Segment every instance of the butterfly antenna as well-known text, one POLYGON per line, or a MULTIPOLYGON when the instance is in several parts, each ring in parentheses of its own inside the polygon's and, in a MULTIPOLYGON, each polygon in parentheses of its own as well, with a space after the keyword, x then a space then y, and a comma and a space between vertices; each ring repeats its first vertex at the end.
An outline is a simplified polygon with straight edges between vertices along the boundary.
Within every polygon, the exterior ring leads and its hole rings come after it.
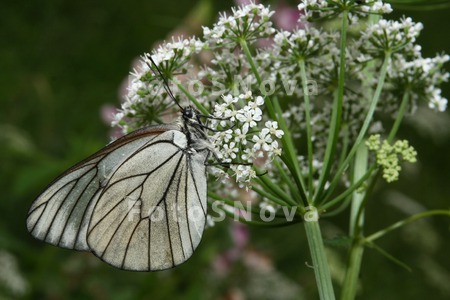
MULTIPOLYGON (((184 110, 184 109, 179 103, 176 99, 169 86, 169 83, 165 76, 164 76, 160 70, 157 65, 152 58, 150 54, 146 57, 148 57, 159 75, 163 81, 164 85, 164 89, 165 89, 169 96, 176 104, 183 112, 184 110)), ((150 69, 152 69, 153 71, 153 69, 149 64, 150 69)), ((148 65, 148 62, 147 63, 148 65)))

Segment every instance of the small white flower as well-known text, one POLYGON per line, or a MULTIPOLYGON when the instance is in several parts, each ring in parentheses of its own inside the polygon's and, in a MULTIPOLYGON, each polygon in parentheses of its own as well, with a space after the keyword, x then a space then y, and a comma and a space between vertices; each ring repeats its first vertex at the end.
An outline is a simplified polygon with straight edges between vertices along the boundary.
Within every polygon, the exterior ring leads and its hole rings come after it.
POLYGON ((264 103, 264 98, 262 96, 258 96, 255 101, 255 104, 258 106, 262 106, 264 103))
POLYGON ((229 142, 232 138, 232 130, 230 129, 226 130, 222 130, 215 133, 212 138, 213 139, 215 144, 217 145, 220 144, 224 144, 229 142))
POLYGON ((216 177, 216 180, 222 180, 224 181, 229 179, 230 175, 223 170, 217 167, 211 166, 208 171, 209 173, 215 177, 216 177))
POLYGON ((241 159, 244 161, 250 162, 250 163, 254 161, 257 157, 256 152, 252 149, 247 148, 243 151, 244 153, 243 155, 242 153, 241 159))
POLYGON ((248 99, 252 99, 252 92, 250 91, 248 91, 244 94, 239 95, 239 99, 243 99, 247 100, 248 99))
POLYGON ((277 141, 273 141, 271 144, 271 153, 270 151, 269 156, 271 156, 275 155, 276 156, 280 156, 282 154, 282 150, 283 149, 279 148, 278 143, 277 141))
POLYGON ((242 127, 244 131, 248 131, 249 127, 251 128, 256 126, 258 121, 262 120, 262 112, 259 108, 258 110, 250 109, 246 106, 244 109, 237 112, 236 117, 240 122, 244 123, 242 127))
POLYGON ((118 126, 118 125, 122 120, 124 118, 124 114, 123 112, 119 112, 115 114, 114 113, 114 117, 112 121, 111 122, 111 126, 113 127, 118 126))
POLYGON ((252 168, 251 166, 245 165, 239 165, 236 167, 232 166, 233 171, 235 172, 236 180, 239 183, 243 183, 242 185, 240 184, 241 187, 244 186, 249 183, 252 179, 256 177, 256 173, 252 168))
POLYGON ((361 37, 357 44, 361 46, 361 52, 366 53, 374 57, 383 57, 385 51, 396 52, 405 52, 410 50, 405 45, 414 43, 423 27, 422 23, 415 23, 409 18, 405 18, 400 21, 382 19, 370 26, 363 32, 361 33, 361 37))
POLYGON ((282 130, 278 129, 278 122, 274 121, 267 121, 265 124, 266 128, 268 129, 270 134, 277 137, 277 138, 281 138, 284 134, 284 133, 282 130))
MULTIPOLYGON (((231 142, 228 144, 224 144, 222 147, 221 152, 224 158, 227 159, 229 158, 234 159, 236 158, 236 152, 237 154, 239 150, 236 146, 236 144, 235 142, 231 142)), ((228 162, 230 161, 232 160, 228 160, 228 162)))
POLYGON ((234 130, 234 139, 236 142, 237 143, 241 143, 242 145, 246 145, 247 143, 246 135, 248 130, 245 130, 243 129, 238 128, 234 130))
POLYGON ((227 105, 223 104, 216 104, 214 107, 214 115, 216 118, 220 118, 226 114, 224 113, 228 110, 227 105))
POLYGON ((229 109, 225 112, 225 116, 227 119, 228 117, 230 121, 234 123, 236 121, 236 117, 238 113, 238 111, 229 109))
POLYGON ((447 106, 448 100, 442 97, 441 95, 441 91, 440 89, 436 89, 432 91, 432 96, 430 99, 428 104, 429 108, 436 110, 440 112, 444 112, 446 110, 447 106))
POLYGON ((270 143, 272 143, 272 139, 268 133, 268 131, 264 132, 264 128, 257 137, 257 135, 254 135, 252 139, 252 140, 255 144, 254 143, 253 149, 256 151, 262 149, 265 151, 269 151, 270 149, 270 143))
POLYGON ((229 95, 222 96, 223 100, 225 101, 225 105, 227 106, 231 106, 230 105, 237 102, 238 100, 238 98, 234 97, 233 96, 229 94, 229 95))

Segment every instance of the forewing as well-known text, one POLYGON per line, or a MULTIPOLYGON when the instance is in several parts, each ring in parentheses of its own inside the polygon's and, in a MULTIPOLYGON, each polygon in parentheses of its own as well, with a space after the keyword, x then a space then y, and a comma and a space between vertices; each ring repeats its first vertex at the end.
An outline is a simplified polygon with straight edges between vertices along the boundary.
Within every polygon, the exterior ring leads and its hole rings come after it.
POLYGON ((137 271, 150 271, 167 269, 182 263, 190 257, 201 240, 206 220, 206 178, 205 161, 207 157, 207 152, 189 152, 185 135, 179 131, 168 131, 132 155, 118 168, 101 194, 93 210, 91 222, 88 231, 88 244, 92 252, 106 262, 118 268, 137 271))
POLYGON ((153 140, 159 134, 167 129, 160 127, 151 127, 130 134, 112 143, 92 156, 69 169, 48 186, 46 190, 34 201, 29 211, 27 219, 27 228, 34 237, 38 239, 60 247, 81 250, 89 250, 86 240, 86 234, 92 211, 99 196, 111 176, 128 157, 153 140))

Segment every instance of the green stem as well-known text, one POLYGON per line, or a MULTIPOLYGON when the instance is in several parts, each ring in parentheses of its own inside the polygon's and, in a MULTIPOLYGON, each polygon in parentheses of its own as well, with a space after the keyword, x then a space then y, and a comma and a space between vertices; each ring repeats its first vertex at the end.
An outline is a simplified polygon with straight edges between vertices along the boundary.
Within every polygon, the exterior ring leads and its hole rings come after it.
POLYGON ((267 192, 265 189, 261 189, 255 186, 254 185, 251 189, 257 193, 261 196, 268 199, 277 204, 283 206, 290 206, 284 200, 280 200, 280 198, 271 193, 267 192))
POLYGON ((254 179, 256 183, 260 184, 267 191, 271 191, 274 195, 287 204, 294 206, 298 205, 297 204, 286 192, 277 185, 273 183, 271 179, 266 176, 268 175, 263 175, 254 179))
POLYGON ((347 33, 347 18, 348 12, 344 10, 342 17, 341 35, 340 54, 339 76, 338 81, 338 94, 333 103, 332 113, 330 125, 330 129, 328 137, 327 144, 323 161, 323 167, 319 179, 318 185, 313 197, 313 202, 317 203, 319 200, 329 176, 333 162, 334 162, 333 158, 337 143, 340 127, 342 112, 343 99, 344 95, 345 73, 345 56, 347 33))
MULTIPOLYGON (((348 263, 344 281, 342 286, 341 299, 348 300, 354 299, 356 295, 358 279, 360 271, 364 249, 364 245, 361 241, 364 222, 364 212, 363 203, 364 205, 365 192, 359 192, 355 191, 353 194, 350 216, 350 230, 349 234, 353 240, 351 249, 350 250, 348 263)), ((367 173, 368 157, 368 148, 362 143, 357 150, 355 160, 354 170, 352 179, 353 183, 357 182, 367 173)))
POLYGON ((361 263, 364 250, 364 246, 360 239, 353 240, 352 246, 350 250, 348 264, 347 269, 342 287, 341 298, 343 300, 351 300, 355 298, 356 294, 361 263))
POLYGON ((409 101, 409 93, 407 90, 403 96, 401 104, 394 123, 392 127, 387 140, 390 144, 392 142, 400 126, 402 120, 406 111, 406 107, 409 101))
POLYGON ((207 116, 209 115, 209 113, 207 109, 200 103, 197 100, 179 81, 174 79, 174 81, 179 89, 183 92, 196 107, 201 113, 207 116))
MULTIPOLYGON (((365 192, 361 191, 353 191, 353 198, 351 207, 350 220, 350 235, 353 236, 356 232, 356 227, 363 228, 364 222, 364 211, 361 215, 358 210, 363 209, 362 205, 365 194, 365 192)), ((360 180, 367 173, 368 169, 368 148, 363 144, 361 144, 358 149, 355 158, 355 163, 352 181, 353 185, 360 180)))
POLYGON ((419 213, 404 219, 393 224, 392 225, 369 236, 364 239, 365 242, 370 243, 392 231, 400 227, 415 221, 419 219, 435 215, 445 215, 450 216, 450 210, 431 210, 421 213, 419 213))
POLYGON ((283 182, 287 184, 289 188, 289 190, 293 198, 295 198, 296 202, 300 203, 301 202, 301 198, 299 194, 298 195, 298 190, 296 189, 295 184, 288 175, 283 167, 280 163, 276 157, 274 160, 273 158, 273 162, 277 169, 283 181, 283 182))
POLYGON ((319 291, 320 299, 325 300, 334 300, 335 297, 332 284, 331 277, 326 255, 318 220, 317 219, 313 220, 305 220, 304 225, 310 250, 316 281, 319 291))
POLYGON ((304 205, 307 206, 306 187, 300 169, 299 161, 297 158, 296 151, 293 142, 292 137, 283 117, 282 116, 282 111, 278 99, 275 98, 274 102, 274 106, 277 112, 280 117, 280 121, 279 125, 285 134, 283 136, 281 140, 282 141, 283 149, 287 149, 286 155, 282 155, 282 158, 291 173, 298 188, 299 193, 304 205))
MULTIPOLYGON (((261 85, 262 81, 261 77, 257 69, 257 67, 253 59, 253 56, 251 52, 245 39, 241 39, 240 42, 241 47, 251 67, 253 74, 254 74, 259 85, 261 85)), ((275 111, 269 97, 265 96, 265 104, 267 108, 270 117, 275 120, 278 121, 275 111)))
POLYGON ((340 202, 340 201, 348 196, 352 193, 364 183, 372 174, 376 169, 378 165, 374 164, 367 170, 367 171, 357 182, 353 184, 349 187, 342 193, 336 197, 331 200, 326 202, 325 204, 321 206, 321 210, 327 210, 329 209, 340 202))
POLYGON ((305 109, 306 135, 307 139, 308 161, 308 169, 309 167, 308 176, 308 203, 312 203, 313 187, 313 153, 312 136, 310 108, 310 102, 307 84, 306 69, 304 60, 301 60, 298 62, 300 69, 304 97, 305 109))

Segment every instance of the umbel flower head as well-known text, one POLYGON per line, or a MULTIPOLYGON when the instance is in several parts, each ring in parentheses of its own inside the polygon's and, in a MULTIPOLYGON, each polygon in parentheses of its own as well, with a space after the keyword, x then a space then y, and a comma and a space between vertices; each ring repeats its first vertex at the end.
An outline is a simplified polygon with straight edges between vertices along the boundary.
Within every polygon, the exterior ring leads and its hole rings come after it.
POLYGON ((239 39, 244 39, 247 41, 254 41, 259 38, 271 36, 275 32, 270 17, 275 13, 268 8, 260 4, 249 3, 250 4, 237 8, 232 8, 232 15, 221 14, 218 21, 213 26, 211 29, 207 27, 203 27, 204 39, 213 46, 216 45, 226 45, 228 46, 239 43, 239 39))
POLYGON ((387 14, 393 11, 390 5, 391 4, 383 3, 383 1, 365 0, 358 1, 354 0, 304 0, 298 5, 298 9, 304 12, 303 20, 309 21, 336 18, 346 12, 350 25, 358 22, 361 17, 363 18, 370 14, 387 14))
MULTIPOLYGON (((203 36, 177 39, 164 43, 151 53, 143 55, 137 68, 131 73, 128 93, 113 123, 128 132, 147 125, 174 121, 178 109, 163 85, 166 79, 181 105, 193 105, 209 118, 205 126, 215 153, 213 160, 219 160, 210 167, 212 197, 216 199, 238 199, 243 197, 241 186, 253 190, 245 196, 275 208, 283 205, 304 207, 316 203, 323 203, 336 196, 336 188, 340 183, 354 190, 364 183, 349 187, 347 170, 359 145, 373 133, 383 135, 396 130, 387 128, 383 124, 386 115, 400 120, 407 113, 413 113, 415 106, 424 104, 437 111, 444 111, 448 102, 441 94, 440 85, 448 80, 448 74, 442 69, 449 56, 440 54, 434 58, 423 58, 416 40, 423 26, 407 18, 397 21, 388 21, 382 18, 376 23, 365 22, 367 15, 390 13, 390 6, 379 1, 361 1, 343 0, 323 1, 301 1, 299 27, 290 31, 278 30, 272 25, 271 16, 275 13, 269 7, 254 3, 231 9, 231 13, 221 13, 217 22, 210 27, 203 27, 203 36), (341 44, 341 34, 330 25, 320 28, 306 21, 337 19, 341 18, 348 24, 358 22, 361 29, 341 44), (164 77, 153 71, 148 58, 150 54, 164 77), (265 38, 264 47, 258 42, 265 38)), ((405 151, 410 146, 403 141, 401 147, 391 141, 377 150, 377 168, 384 170, 388 182, 397 179, 401 160, 414 161, 405 151), (399 153, 406 154, 397 160, 399 153)))

